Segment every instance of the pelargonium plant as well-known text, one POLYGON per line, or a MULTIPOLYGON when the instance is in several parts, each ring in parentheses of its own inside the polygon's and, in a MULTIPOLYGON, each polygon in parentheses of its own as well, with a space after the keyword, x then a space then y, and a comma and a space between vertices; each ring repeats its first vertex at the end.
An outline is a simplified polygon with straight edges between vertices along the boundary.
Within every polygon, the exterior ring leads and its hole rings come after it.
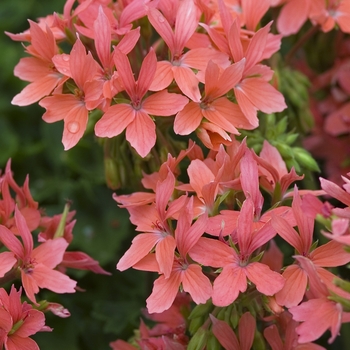
MULTIPOLYGON (((350 130, 349 40, 350 26, 350 0, 242 0, 238 1, 220 0, 66 0, 62 14, 55 13, 37 21, 29 20, 29 29, 19 34, 5 33, 13 40, 22 42, 27 55, 15 66, 14 75, 30 83, 12 99, 12 105, 25 106, 37 103, 46 110, 41 117, 47 123, 64 122, 62 142, 66 152, 76 146, 88 132, 95 134, 96 147, 102 147, 107 185, 115 191, 113 198, 119 207, 126 209, 135 228, 129 248, 115 261, 118 271, 133 269, 151 272, 155 277, 138 330, 110 343, 113 350, 140 349, 324 349, 324 333, 329 345, 335 341, 343 323, 350 322, 350 283, 344 274, 350 259, 350 194, 348 137, 350 130), (313 43, 313 38, 326 36, 329 31, 337 36, 333 64, 322 71, 310 52, 326 52, 323 46, 313 43), (318 181, 314 175, 323 172, 318 181), (324 162, 318 164, 313 155, 324 162)), ((14 280, 23 287, 0 290, 0 343, 7 349, 38 349, 36 342, 28 337, 39 331, 52 331, 45 323, 44 313, 49 310, 62 317, 70 316, 63 306, 40 299, 40 290, 44 288, 56 293, 79 293, 76 283, 67 273, 67 268, 84 269, 99 274, 110 274, 84 252, 67 250, 73 238, 74 215, 68 202, 62 214, 48 217, 31 195, 28 178, 21 187, 14 181, 10 160, 0 178, 0 240, 3 247, 0 253, 0 280, 5 288, 14 280), (20 301, 22 289, 27 301, 20 301)))

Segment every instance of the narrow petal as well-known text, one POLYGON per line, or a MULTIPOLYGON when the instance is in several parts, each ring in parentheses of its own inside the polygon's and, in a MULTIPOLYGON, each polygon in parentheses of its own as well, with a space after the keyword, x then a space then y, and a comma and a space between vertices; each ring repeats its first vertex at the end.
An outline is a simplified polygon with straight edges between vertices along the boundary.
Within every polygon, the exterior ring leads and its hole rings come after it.
POLYGON ((136 113, 134 109, 130 105, 124 104, 118 104, 111 106, 98 122, 96 123, 95 128, 95 132, 96 136, 101 137, 108 137, 110 138, 119 135, 135 118, 136 113))
POLYGON ((93 58, 90 52, 87 55, 85 46, 82 43, 80 39, 78 39, 73 46, 70 55, 70 59, 69 61, 72 77, 79 88, 79 89, 83 91, 84 83, 90 80, 93 80, 96 74, 98 69, 101 69, 97 63, 93 58))
POLYGON ((272 225, 280 236, 291 245, 301 254, 303 253, 304 248, 302 244, 302 242, 299 235, 296 230, 292 228, 288 222, 283 218, 278 216, 274 216, 272 219, 272 225))
POLYGON ((174 123, 174 130, 176 134, 187 135, 194 131, 199 126, 202 119, 202 111, 198 104, 193 102, 190 102, 176 115, 174 123))
POLYGON ((213 316, 211 314, 209 315, 213 325, 212 327, 212 331, 215 336, 220 343, 224 348, 226 350, 241 350, 241 348, 238 342, 237 336, 236 335, 230 326, 224 321, 217 319, 213 316))
POLYGON ((149 20, 152 25, 165 42, 172 53, 173 51, 174 53, 174 34, 171 27, 166 19, 157 9, 153 8, 149 8, 148 17, 149 20))
POLYGON ((278 273, 274 271, 270 270, 268 266, 261 263, 255 262, 247 265, 245 270, 247 276, 249 280, 255 284, 258 291, 265 295, 271 296, 275 294, 280 291, 283 287, 285 283, 285 279, 278 273))
POLYGON ((310 258, 315 265, 325 267, 336 267, 344 265, 350 262, 350 254, 344 250, 344 245, 335 241, 331 241, 318 247, 310 253, 310 258))
MULTIPOLYGON (((6 227, 2 225, 0 225, 0 240, 10 251, 21 259, 23 259, 25 255, 23 247, 19 239, 15 236, 13 232, 11 231, 6 227)), ((6 257, 5 260, 8 261, 10 257, 6 257)))
POLYGON ((46 109, 46 111, 42 117, 45 122, 49 123, 53 123, 64 119, 66 115, 76 107, 79 101, 74 95, 69 94, 59 95, 50 96, 45 98, 39 102, 40 106, 46 109))
POLYGON ((29 300, 36 304, 35 293, 36 295, 39 291, 39 288, 36 281, 35 280, 32 275, 33 274, 26 274, 22 269, 21 271, 21 278, 23 287, 26 294, 29 300))
POLYGON ((119 50, 115 48, 114 55, 114 61, 118 71, 118 73, 122 81, 126 91, 131 99, 135 97, 135 87, 135 83, 134 74, 133 74, 129 60, 126 55, 119 50))
POLYGON ((227 37, 230 52, 232 57, 235 62, 239 62, 244 56, 242 44, 240 38, 241 34, 240 33, 241 31, 240 22, 238 18, 236 18, 233 22, 229 30, 227 37))
POLYGON ((197 8, 192 0, 185 0, 180 3, 179 8, 176 15, 175 25, 174 46, 174 54, 181 54, 185 45, 195 31, 197 27, 198 23, 197 18, 197 8))
POLYGON ((45 323, 45 318, 44 313, 33 309, 34 310, 29 310, 23 323, 19 329, 15 332, 16 335, 21 337, 24 338, 28 337, 38 332, 44 327, 45 323))
POLYGON ((245 94, 240 88, 239 85, 235 87, 234 88, 234 92, 239 106, 245 116, 248 120, 251 125, 255 128, 259 126, 259 121, 257 117, 257 109, 245 94))
POLYGON ((165 89, 170 85, 173 80, 174 76, 171 63, 167 61, 159 61, 161 62, 157 62, 157 67, 155 75, 153 80, 149 88, 150 91, 159 91, 165 89))
POLYGON ((98 14, 96 19, 94 22, 94 31, 95 47, 102 66, 106 68, 110 66, 111 53, 110 48, 111 50, 111 29, 109 21, 106 15, 103 10, 102 6, 99 6, 98 14))
POLYGON ((155 125, 154 123, 148 114, 141 110, 137 110, 139 111, 135 111, 135 117, 133 121, 127 126, 126 131, 126 138, 130 143, 132 147, 134 147, 137 152, 141 157, 145 157, 149 153, 151 149, 155 144, 156 140, 155 125))
POLYGON ((224 307, 229 305, 236 300, 240 292, 245 292, 247 288, 247 281, 246 276, 242 268, 233 264, 225 265, 219 276, 215 279, 213 287, 213 293, 212 298, 213 304, 217 306, 224 307))
POLYGON ((239 323, 239 336, 241 348, 241 350, 250 350, 252 346, 254 338, 254 336, 256 328, 256 321, 254 317, 249 313, 251 312, 245 312, 241 317, 239 323))
POLYGON ((57 85, 62 78, 60 75, 53 73, 40 79, 36 80, 28 85, 18 94, 12 99, 11 104, 21 106, 26 106, 34 103, 38 101, 42 98, 50 94, 57 85))
POLYGON ((85 106, 85 105, 77 103, 64 119, 64 128, 62 140, 63 145, 65 150, 70 149, 76 145, 83 136, 87 126, 88 118, 88 111, 85 106))
POLYGON ((169 278, 172 268, 174 260, 174 253, 176 246, 175 238, 169 235, 161 239, 160 239, 156 247, 156 257, 159 267, 160 274, 161 273, 163 273, 165 278, 169 278))
POLYGON ((40 288, 46 288, 56 293, 74 293, 77 282, 71 279, 66 275, 58 271, 49 268, 42 264, 37 264, 33 270, 32 275, 35 280, 37 284, 40 288))
POLYGON ((182 247, 178 247, 179 250, 182 255, 182 256, 186 256, 189 250, 196 244, 199 239, 204 233, 208 219, 207 214, 202 214, 190 228, 187 232, 182 232, 183 239, 184 243, 182 247))
POLYGON ((3 252, 1 253, 0 254, 0 278, 4 276, 8 271, 10 271, 17 261, 17 260, 12 252, 3 252))
POLYGON ((203 265, 208 266, 219 268, 230 264, 234 262, 236 254, 232 248, 220 241, 208 238, 201 237, 194 246, 189 252, 190 257, 197 262, 203 265), (207 253, 210 252, 210 254, 207 253))
POLYGON ((236 128, 227 117, 230 117, 230 112, 226 108, 232 106, 230 105, 221 105, 219 104, 227 98, 225 98, 224 97, 219 100, 214 101, 208 109, 203 109, 202 112, 203 116, 208 120, 213 123, 217 125, 228 132, 238 135, 239 133, 236 128), (221 110, 223 110, 225 114, 225 116, 222 115, 221 110))
POLYGON ((272 350, 279 350, 284 349, 284 345, 279 334, 277 327, 275 324, 272 325, 264 329, 264 336, 268 343, 271 347, 272 350))
POLYGON ((156 55, 153 49, 151 48, 149 52, 145 57, 142 63, 142 64, 139 75, 136 88, 137 94, 140 99, 145 95, 151 85, 156 72, 157 66, 157 60, 156 55))
POLYGON ((48 240, 41 244, 32 251, 31 257, 37 261, 52 269, 56 267, 63 260, 63 256, 68 246, 68 242, 63 238, 57 238, 53 240, 48 240))
POLYGON ((187 269, 182 272, 182 284, 184 291, 189 293, 196 304, 203 304, 211 297, 212 291, 212 286, 210 282, 209 278, 204 275, 200 266, 198 265, 192 264, 187 267, 187 269))
POLYGON ((7 341, 6 346, 8 350, 28 349, 33 350, 39 350, 39 347, 36 342, 32 339, 27 337, 25 338, 18 336, 16 333, 7 338, 7 341))
POLYGON ((181 281, 181 272, 173 272, 169 278, 165 279, 164 275, 161 275, 154 283, 153 289, 151 294, 146 300, 148 312, 152 314, 153 313, 160 313, 164 311, 169 309, 172 305, 178 292, 181 281))
POLYGON ((116 268, 120 271, 123 271, 129 268, 135 264, 148 254, 153 248, 160 238, 159 234, 151 233, 147 233, 143 234, 139 234, 133 239, 131 247, 128 249, 119 261, 116 268))
POLYGON ((250 41, 247 49, 245 53, 246 58, 246 62, 245 69, 247 70, 254 66, 257 63, 261 61, 262 53, 263 55, 266 45, 267 36, 271 26, 272 22, 271 22, 256 32, 250 41))
POLYGON ((243 57, 243 59, 236 63, 231 65, 224 70, 218 81, 218 83, 216 95, 218 97, 224 95, 236 85, 238 84, 242 77, 243 71, 244 67, 245 69, 245 63, 246 61, 243 57))
POLYGON ((126 33, 120 41, 116 47, 119 50, 123 53, 127 55, 135 46, 137 42, 140 37, 140 27, 133 29, 126 33))
POLYGON ((260 78, 246 78, 239 84, 239 88, 246 96, 257 109, 265 113, 269 113, 280 112, 287 108, 283 95, 278 91, 274 87, 264 80, 260 78))
MULTIPOLYGON (((211 106, 223 117, 231 124, 231 127, 242 129, 250 130, 255 128, 257 126, 252 124, 242 112, 240 108, 237 104, 230 101, 225 97, 221 97, 212 102, 211 106)), ((237 130, 233 133, 237 134, 237 130)))
POLYGON ((321 188, 329 195, 337 199, 348 206, 350 206, 350 193, 347 192, 334 183, 328 180, 321 178, 320 177, 321 188))
POLYGON ((156 116, 170 116, 175 114, 183 109, 188 102, 188 100, 185 96, 178 94, 172 93, 168 93, 165 89, 148 97, 142 102, 142 109, 147 113, 156 116))
POLYGON ((202 191, 203 186, 213 181, 214 181, 215 177, 211 170, 208 167, 204 162, 198 159, 194 159, 188 167, 187 171, 189 178, 190 183, 193 189, 196 193, 199 198, 203 197, 202 196, 201 189, 202 191))
POLYGON ((282 275, 286 281, 284 287, 276 295, 276 300, 279 305, 284 306, 288 308, 298 305, 302 300, 306 291, 307 283, 307 276, 306 272, 297 265, 296 264, 288 266, 282 275))
POLYGON ((310 5, 310 1, 300 0, 294 0, 292 1, 288 1, 286 5, 282 9, 278 17, 277 22, 277 28, 279 32, 285 36, 297 33, 301 27, 307 19, 308 14, 310 5))
POLYGON ((183 93, 193 101, 195 102, 199 102, 201 97, 198 85, 199 81, 195 74, 190 68, 181 66, 173 66, 173 70, 174 78, 178 86, 183 93))

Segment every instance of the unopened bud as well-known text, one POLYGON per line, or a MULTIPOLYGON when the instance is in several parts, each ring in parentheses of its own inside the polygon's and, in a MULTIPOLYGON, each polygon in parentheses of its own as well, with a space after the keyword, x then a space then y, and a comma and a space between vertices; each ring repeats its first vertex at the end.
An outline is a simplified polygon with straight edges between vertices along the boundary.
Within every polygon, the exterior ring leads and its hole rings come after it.
POLYGON ((105 177, 106 181, 108 187, 114 190, 120 188, 121 186, 121 181, 119 172, 121 171, 120 166, 118 169, 118 166, 114 160, 108 157, 105 157, 104 160, 105 177))
POLYGON ((205 348, 207 341, 208 335, 208 331, 203 329, 204 328, 199 328, 198 330, 191 339, 187 347, 187 350, 201 350, 205 348))
POLYGON ((293 153, 296 160, 300 165, 304 166, 308 170, 320 172, 319 166, 318 165, 309 152, 302 148, 296 147, 293 148, 293 153))
POLYGON ((204 316, 208 316, 213 307, 213 305, 211 299, 210 299, 204 304, 200 304, 196 305, 190 314, 188 318, 189 319, 191 320, 198 317, 204 316))
POLYGON ((219 342, 216 337, 215 337, 213 333, 209 333, 208 336, 206 344, 206 349, 214 350, 218 350, 222 349, 222 348, 219 342))
POLYGON ((203 324, 206 318, 202 316, 199 317, 197 317, 190 320, 190 323, 188 328, 190 333, 194 335, 203 324))

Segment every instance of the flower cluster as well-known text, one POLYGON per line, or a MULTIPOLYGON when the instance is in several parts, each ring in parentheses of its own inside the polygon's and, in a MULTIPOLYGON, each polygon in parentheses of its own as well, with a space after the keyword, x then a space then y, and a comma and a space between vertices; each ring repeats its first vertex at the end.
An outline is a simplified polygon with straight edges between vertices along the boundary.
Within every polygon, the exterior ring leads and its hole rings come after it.
MULTIPOLYGON (((110 344, 113 349, 261 349, 323 349, 315 343, 327 329, 331 331, 330 344, 337 337, 342 323, 350 321, 350 283, 337 276, 333 269, 350 263, 350 181, 344 177, 344 190, 330 180, 320 178, 321 191, 299 182, 318 166, 309 153, 301 147, 291 147, 300 133, 312 129, 303 119, 304 108, 309 104, 308 80, 294 68, 290 70, 278 56, 282 39, 299 31, 308 19, 312 27, 285 57, 288 64, 306 39, 318 32, 327 32, 335 28, 350 34, 350 1, 252 0, 231 1, 181 0, 81 1, 67 0, 62 15, 48 16, 37 23, 29 20, 30 28, 21 34, 6 33, 14 40, 24 41, 28 57, 22 58, 15 68, 15 75, 29 83, 11 102, 22 107, 38 102, 45 110, 43 120, 50 123, 64 120, 63 141, 65 151, 75 147, 86 131, 92 131, 104 148, 108 183, 117 189, 122 182, 114 178, 133 176, 126 173, 132 159, 146 191, 112 195, 119 206, 127 209, 137 234, 116 267, 121 271, 131 268, 159 274, 146 303, 146 317, 158 324, 151 326, 141 321, 140 329, 129 343, 118 339, 110 344), (328 196, 343 203, 343 207, 319 200, 319 196, 328 196), (151 164, 145 169, 138 168, 142 157, 151 164), (269 11, 272 6, 280 9, 272 16, 269 11), (189 140, 187 149, 178 139, 189 140), (320 245, 315 235, 320 233, 323 239, 320 245), (315 222, 325 226, 317 232, 315 222)), ((72 238, 73 214, 67 207, 62 215, 50 218, 45 216, 31 196, 27 179, 22 188, 14 182, 9 163, 1 179, 0 240, 7 250, 0 253, 0 277, 7 279, 20 275, 25 293, 34 306, 40 287, 59 293, 73 293, 77 284, 64 273, 67 267, 88 269, 96 273, 106 273, 97 262, 82 252, 66 252, 72 238), (32 232, 39 229, 39 245, 34 248, 32 232)), ((324 141, 324 132, 334 136, 349 132, 349 51, 341 37, 345 47, 332 69, 316 77, 300 60, 294 65, 312 78, 312 93, 330 87, 330 97, 321 101, 311 100, 317 124, 306 143, 311 151, 315 142, 324 141)), ((0 329, 5 334, 4 343, 33 333, 24 330, 29 314, 41 319, 35 331, 42 330, 44 323, 38 311, 22 306, 25 313, 13 315, 6 302, 1 301, 8 320, 0 329)), ((12 288, 10 298, 18 298, 19 293, 12 288)))
MULTIPOLYGON (((69 312, 60 305, 43 301, 38 303, 36 297, 41 288, 45 288, 57 293, 75 293, 77 282, 68 277, 65 272, 66 268, 73 268, 87 270, 102 274, 111 274, 99 266, 98 262, 83 252, 75 251, 66 251, 73 237, 72 232, 75 222, 73 218, 75 212, 69 212, 69 204, 65 208, 63 214, 49 217, 44 212, 32 198, 29 188, 29 176, 21 187, 14 180, 11 170, 11 162, 8 161, 5 171, 0 178, 0 240, 1 244, 0 261, 0 283, 2 284, 19 278, 28 299, 37 309, 50 311, 61 317, 69 317, 69 312), (38 231, 38 245, 34 246, 33 232, 38 231)), ((20 299, 21 291, 17 292, 13 285, 9 297, 3 288, 0 289, 0 303, 1 309, 0 344, 4 344, 6 349, 38 349, 36 343, 27 337, 39 331, 49 329, 44 327, 45 319, 43 312, 34 309, 27 303, 21 304, 20 299)))

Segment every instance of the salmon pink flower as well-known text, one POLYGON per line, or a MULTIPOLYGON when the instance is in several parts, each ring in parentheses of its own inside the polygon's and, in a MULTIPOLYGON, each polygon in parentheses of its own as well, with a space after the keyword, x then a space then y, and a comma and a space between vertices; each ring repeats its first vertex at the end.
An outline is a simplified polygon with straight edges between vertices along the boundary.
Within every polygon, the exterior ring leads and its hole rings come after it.
POLYGON ((283 277, 278 273, 273 271, 266 265, 259 262, 254 262, 250 261, 253 252, 274 237, 275 232, 269 221, 257 230, 253 230, 254 206, 253 202, 251 198, 247 198, 244 202, 241 211, 237 220, 237 239, 240 252, 238 254, 235 249, 228 246, 223 242, 203 237, 199 239, 189 253, 192 259, 203 265, 218 268, 222 268, 222 273, 214 280, 212 300, 215 306, 227 306, 237 299, 240 292, 245 292, 247 288, 247 278, 256 285, 257 290, 263 294, 270 296, 282 289, 285 281, 283 277))
POLYGON ((21 289, 17 292, 13 284, 9 296, 3 288, 0 289, 0 344, 1 348, 4 346, 6 350, 22 350, 26 349, 35 350, 39 350, 37 343, 29 337, 40 331, 51 331, 51 328, 45 326, 45 317, 42 312, 34 309, 25 302, 21 305, 21 289))
POLYGON ((63 238, 59 238, 52 240, 48 240, 33 250, 33 239, 23 216, 16 206, 15 213, 15 221, 19 234, 22 239, 22 243, 11 231, 4 226, 0 225, 0 241, 11 251, 0 253, 0 256, 12 254, 17 262, 17 266, 20 272, 23 286, 28 298, 34 303, 36 303, 35 294, 39 293, 39 288, 46 288, 57 293, 71 293, 75 292, 76 282, 72 280, 67 276, 60 272, 53 269, 62 261, 64 252, 69 244, 63 238))
MULTIPOLYGON (((334 241, 329 242, 311 251, 314 226, 314 219, 305 215, 302 209, 301 199, 296 188, 295 186, 293 199, 292 210, 299 230, 299 234, 286 219, 281 216, 274 216, 271 223, 279 235, 296 249, 298 255, 310 259, 317 268, 318 272, 323 276, 327 273, 322 267, 334 267, 344 265, 350 261, 350 255, 344 251, 342 244, 334 241)), ((284 288, 276 294, 276 299, 279 304, 291 307, 299 304, 304 296, 306 290, 308 279, 307 273, 300 264, 294 264, 288 266, 283 273, 286 280, 284 288)), ((332 290, 331 282, 326 285, 332 290)), ((327 282, 325 278, 324 282, 327 282)))
POLYGON ((57 70, 53 62, 53 58, 58 52, 58 48, 53 34, 50 28, 46 25, 46 30, 42 29, 38 24, 29 20, 30 26, 31 45, 26 48, 26 51, 33 56, 31 57, 22 58, 15 68, 13 74, 23 80, 31 82, 22 91, 13 98, 12 104, 20 106, 26 106, 38 101, 42 98, 50 94, 58 84, 61 84, 69 78, 57 70))
POLYGON ((162 38, 168 47, 170 52, 170 61, 161 61, 157 63, 157 69, 154 80, 149 90, 155 91, 159 91, 169 86, 174 79, 181 92, 195 102, 199 102, 200 98, 200 91, 198 85, 199 79, 192 69, 199 71, 204 71, 210 59, 217 63, 224 65, 228 64, 227 56, 219 51, 205 47, 200 47, 194 48, 184 53, 185 46, 195 32, 198 25, 198 18, 199 16, 198 9, 194 1, 188 0, 179 2, 176 14, 174 32, 167 19, 159 10, 152 8, 147 15, 150 22, 162 38))
POLYGON ((162 275, 154 282, 154 286, 151 294, 147 300, 147 308, 149 313, 159 313, 170 308, 174 301, 181 285, 184 291, 189 293, 196 304, 203 304, 211 297, 212 291, 212 286, 209 279, 203 273, 201 268, 198 264, 189 262, 187 255, 189 251, 203 234, 207 223, 207 216, 203 215, 192 225, 193 217, 193 198, 192 196, 180 214, 175 231, 176 246, 179 254, 176 254, 173 259, 172 269, 168 277, 162 275))
POLYGON ((138 235, 133 239, 131 247, 127 251, 120 260, 117 265, 118 270, 123 271, 131 267, 142 259, 155 247, 156 259, 159 265, 159 270, 168 278, 171 272, 174 258, 174 254, 176 243, 170 228, 167 222, 168 216, 166 209, 169 199, 173 193, 175 182, 174 176, 169 170, 167 178, 163 181, 157 183, 155 204, 143 206, 127 207, 131 215, 130 221, 137 226, 137 230, 142 230, 144 233, 138 235))
POLYGON ((230 133, 239 134, 237 128, 248 129, 252 129, 256 126, 250 124, 241 111, 238 105, 232 102, 225 96, 229 90, 238 83, 241 79, 245 63, 245 58, 240 61, 222 70, 221 71, 219 66, 212 61, 209 62, 205 72, 205 95, 199 102, 193 101, 187 104, 176 116, 174 123, 174 129, 175 133, 183 135, 189 134, 199 126, 203 117, 212 123, 230 133))
POLYGON ((298 341, 300 343, 305 343, 313 341, 317 339, 328 329, 331 331, 331 337, 328 341, 328 343, 332 343, 340 332, 341 323, 350 322, 350 312, 344 312, 341 304, 329 299, 330 294, 328 291, 326 286, 320 278, 313 263, 307 258, 299 255, 297 258, 302 267, 307 273, 309 277, 309 281, 310 295, 314 296, 314 299, 311 299, 297 306, 291 307, 289 310, 292 314, 295 321, 303 322, 295 329, 299 336, 298 341))
POLYGON ((67 150, 75 146, 84 134, 88 120, 88 112, 97 106, 87 106, 86 101, 89 95, 94 95, 101 96, 100 85, 95 79, 99 68, 98 64, 93 58, 91 53, 86 54, 86 50, 79 37, 73 47, 69 56, 64 54, 64 56, 59 55, 65 63, 59 66, 58 62, 56 66, 59 71, 73 79, 77 87, 74 91, 74 94, 55 94, 40 101, 39 105, 46 109, 46 111, 43 116, 43 120, 49 123, 52 123, 64 119, 64 128, 62 140, 65 150, 67 150))
POLYGON ((129 104, 121 103, 111 106, 98 122, 95 124, 95 134, 100 137, 113 137, 119 135, 126 128, 126 138, 139 154, 144 158, 150 151, 156 141, 155 125, 150 115, 161 116, 170 116, 175 114, 185 106, 188 101, 188 99, 181 95, 168 92, 164 90, 144 98, 152 82, 156 69, 156 56, 152 48, 143 61, 138 81, 136 82, 127 56, 116 48, 114 57, 119 76, 123 82, 125 89, 131 100, 129 104))

